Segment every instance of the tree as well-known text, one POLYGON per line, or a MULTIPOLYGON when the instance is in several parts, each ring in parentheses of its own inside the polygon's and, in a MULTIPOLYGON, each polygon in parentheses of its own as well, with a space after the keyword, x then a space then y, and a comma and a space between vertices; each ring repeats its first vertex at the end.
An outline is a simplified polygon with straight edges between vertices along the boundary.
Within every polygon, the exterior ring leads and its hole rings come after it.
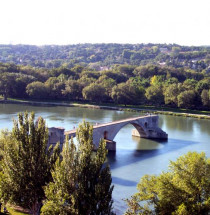
POLYGON ((131 81, 134 86, 137 87, 141 87, 146 88, 150 86, 150 84, 149 79, 142 78, 138 77, 133 77, 128 80, 131 81))
POLYGON ((155 75, 164 75, 166 72, 163 71, 163 69, 157 66, 151 65, 147 65, 145 66, 140 66, 136 68, 135 69, 134 73, 136 76, 140 76, 141 78, 144 77, 142 78, 147 78, 151 77, 155 75))
POLYGON ((135 104, 137 103, 136 96, 136 90, 134 86, 133 86, 128 82, 124 83, 121 83, 114 87, 113 87, 111 96, 115 103, 127 105, 128 104, 135 104))
POLYGON ((6 101, 8 96, 13 97, 25 97, 26 95, 26 86, 30 83, 36 79, 32 76, 19 73, 3 73, 1 74, 0 83, 0 92, 4 97, 4 98, 6 101))
POLYGON ((149 102, 151 102, 153 104, 160 104, 164 103, 164 98, 163 93, 161 87, 155 86, 151 85, 153 86, 148 87, 146 90, 146 91, 145 95, 149 102))
POLYGON ((193 108, 195 105, 196 98, 196 94, 194 90, 189 90, 182 92, 178 95, 177 100, 178 98, 178 107, 187 108, 193 108))
POLYGON ((3 73, 2 75, 1 73, 0 86, 0 93, 4 96, 4 100, 7 100, 7 97, 11 95, 13 91, 13 88, 15 84, 15 77, 16 75, 9 73, 3 73))
POLYGON ((176 54, 180 52, 181 50, 181 48, 176 46, 173 46, 172 48, 172 52, 176 53, 176 54))
POLYGON ((82 92, 84 99, 97 102, 97 101, 100 102, 107 100, 108 97, 105 87, 100 84, 94 83, 90 84, 90 85, 85 87, 82 92))
POLYGON ((79 81, 75 80, 73 80, 69 79, 65 84, 65 88, 62 92, 64 95, 65 96, 69 99, 76 100, 78 100, 82 98, 82 91, 83 87, 81 83, 79 81))
POLYGON ((0 180, 1 184, 0 186, 7 195, 4 197, 4 201, 30 209, 32 214, 37 214, 40 208, 42 201, 45 196, 43 188, 50 181, 52 177, 50 172, 58 156, 59 152, 58 144, 53 150, 52 146, 48 147, 48 130, 42 117, 39 117, 37 121, 34 121, 35 117, 34 113, 31 113, 29 117, 27 112, 23 115, 21 112, 18 117, 18 121, 14 121, 14 124, 12 132, 7 132, 1 139, 1 143, 4 147, 2 152, 3 158, 2 164, 4 180, 0 180), (2 182, 4 182, 4 186, 2 186, 2 182))
POLYGON ((124 49, 122 53, 122 57, 126 59, 130 59, 131 56, 133 52, 127 49, 124 49))
POLYGON ((155 75, 150 79, 150 83, 152 86, 156 86, 161 87, 161 86, 164 81, 164 76, 162 75, 155 75))
POLYGON ((198 82, 196 86, 196 90, 199 94, 200 93, 204 90, 206 90, 210 89, 210 77, 206 78, 205 78, 198 82))
POLYGON ((184 90, 194 90, 198 82, 196 80, 192 79, 187 79, 183 82, 182 87, 184 90))
POLYGON ((109 166, 103 164, 106 160, 107 150, 105 141, 101 141, 96 152, 93 152, 94 148, 93 141, 93 127, 88 123, 84 122, 80 124, 76 134, 78 142, 78 147, 74 144, 72 138, 69 145, 68 139, 63 147, 62 158, 57 160, 55 168, 52 172, 53 180, 45 189, 47 200, 46 200, 42 209, 42 213, 46 215, 70 214, 75 215, 81 215, 79 214, 88 215, 92 214, 107 215, 112 214, 112 192, 113 188, 109 166))
POLYGON ((201 97, 203 106, 210 107, 210 89, 209 91, 205 89, 203 91, 202 89, 201 97))
POLYGON ((178 105, 178 101, 177 96, 178 96, 180 91, 179 89, 179 85, 175 83, 174 84, 170 84, 167 86, 165 86, 164 95, 165 104, 169 104, 177 106, 178 105))
POLYGON ((112 89, 116 84, 116 81, 114 79, 110 78, 109 79, 106 75, 102 75, 102 77, 101 75, 97 81, 97 83, 102 85, 105 89, 106 90, 106 94, 110 97, 111 97, 111 93, 112 89))
POLYGON ((122 74, 116 71, 109 70, 107 71, 103 71, 102 70, 101 75, 105 75, 109 78, 111 78, 117 82, 115 83, 119 83, 126 82, 127 78, 122 74))
POLYGON ((142 104, 145 100, 145 89, 144 85, 147 83, 143 81, 145 80, 138 80, 138 78, 136 79, 130 78, 126 83, 129 87, 128 86, 129 92, 127 92, 131 95, 132 99, 133 99, 132 104, 142 104))
POLYGON ((64 91, 65 85, 64 81, 60 81, 59 78, 55 77, 50 77, 45 83, 46 91, 50 93, 48 93, 49 98, 56 99, 61 99, 63 95, 62 94, 63 89, 64 91))
POLYGON ((40 99, 41 98, 47 98, 48 96, 48 87, 43 83, 38 81, 34 81, 36 82, 33 82, 27 85, 26 89, 26 93, 32 98, 40 99))
POLYGON ((206 158, 205 153, 189 152, 187 154, 180 157, 174 162, 171 161, 169 167, 169 171, 161 173, 159 176, 150 175, 146 175, 142 178, 137 186, 138 192, 127 201, 129 208, 125 214, 127 215, 136 214, 162 214, 160 215, 169 214, 184 214, 188 215, 193 214, 201 214, 205 215, 209 214, 210 210, 210 158, 206 158))
POLYGON ((16 75, 16 79, 14 85, 13 84, 13 89, 14 89, 11 95, 13 97, 17 97, 22 98, 27 96, 26 91, 26 86, 32 82, 36 80, 35 79, 33 76, 29 75, 27 75, 19 73, 19 74, 16 75))
POLYGON ((134 76, 133 72, 135 68, 134 66, 126 65, 120 65, 116 68, 119 73, 122 74, 127 78, 134 76))
POLYGON ((95 83, 96 81, 96 79, 87 77, 87 75, 83 75, 80 79, 76 80, 81 84, 82 88, 83 88, 91 84, 91 83, 95 83))

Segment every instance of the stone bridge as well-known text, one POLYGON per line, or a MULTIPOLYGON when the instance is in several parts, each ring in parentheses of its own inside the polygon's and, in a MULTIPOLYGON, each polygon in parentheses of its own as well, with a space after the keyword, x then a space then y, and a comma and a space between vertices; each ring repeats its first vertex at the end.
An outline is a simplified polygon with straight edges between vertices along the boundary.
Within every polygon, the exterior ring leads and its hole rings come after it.
MULTIPOLYGON (((120 129, 129 124, 133 125, 135 129, 135 130, 132 131, 132 135, 137 136, 144 137, 142 138, 161 139, 166 139, 169 137, 168 136, 163 130, 158 127, 158 121, 159 117, 156 115, 145 115, 147 116, 143 116, 132 118, 126 119, 112 122, 100 124, 93 126, 93 142, 95 146, 96 150, 99 144, 100 140, 101 139, 105 139, 107 143, 107 149, 111 151, 115 151, 116 149, 116 142, 114 142, 114 139, 117 134, 120 130, 120 129)), ((49 142, 50 144, 54 144, 57 142, 63 143, 66 135, 70 137, 75 137, 76 135, 76 129, 64 132, 65 129, 61 128, 56 128, 52 127, 54 128, 49 128, 49 142)))

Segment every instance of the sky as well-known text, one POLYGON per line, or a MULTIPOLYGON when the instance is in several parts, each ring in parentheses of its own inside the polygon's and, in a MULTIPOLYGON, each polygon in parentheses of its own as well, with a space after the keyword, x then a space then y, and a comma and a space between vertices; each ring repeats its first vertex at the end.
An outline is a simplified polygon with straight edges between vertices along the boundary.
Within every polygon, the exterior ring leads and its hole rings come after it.
POLYGON ((210 45, 210 0, 0 0, 0 44, 25 44, 42 45, 53 44, 62 45, 84 43, 166 43, 174 43, 182 45, 210 45))

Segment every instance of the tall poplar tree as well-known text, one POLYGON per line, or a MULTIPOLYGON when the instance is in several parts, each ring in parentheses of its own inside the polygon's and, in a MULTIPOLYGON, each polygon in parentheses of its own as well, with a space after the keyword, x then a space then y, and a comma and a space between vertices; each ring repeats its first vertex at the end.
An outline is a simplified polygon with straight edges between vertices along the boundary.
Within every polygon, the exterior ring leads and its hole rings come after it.
POLYGON ((89 123, 84 122, 78 127, 77 134, 78 145, 74 144, 72 138, 70 142, 67 140, 63 146, 62 159, 58 159, 56 163, 55 168, 52 172, 53 180, 46 188, 45 191, 47 199, 42 209, 42 214, 47 215, 69 214, 76 215, 106 215, 113 214, 112 209, 112 193, 113 189, 111 175, 109 166, 105 164, 107 152, 105 141, 101 141, 96 152, 93 152, 94 148, 93 141, 93 128, 89 123))
POLYGON ((29 115, 26 111, 24 114, 20 113, 17 121, 14 121, 14 126, 12 132, 5 132, 1 140, 3 147, 2 155, 3 155, 2 165, 4 178, 4 186, 0 186, 6 194, 4 196, 4 200, 17 205, 30 209, 32 214, 38 214, 40 209, 41 203, 45 196, 43 188, 52 179, 51 170, 59 154, 59 150, 58 146, 53 148, 48 146, 48 131, 43 118, 39 117, 35 123, 35 116, 34 112, 29 115))

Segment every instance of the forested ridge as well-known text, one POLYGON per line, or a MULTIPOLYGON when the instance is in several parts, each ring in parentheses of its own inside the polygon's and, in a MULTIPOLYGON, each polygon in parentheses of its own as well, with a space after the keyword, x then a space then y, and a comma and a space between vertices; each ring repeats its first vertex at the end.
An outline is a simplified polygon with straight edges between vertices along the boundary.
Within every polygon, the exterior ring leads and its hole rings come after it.
POLYGON ((0 45, 0 62, 8 63, 12 63, 24 65, 30 65, 34 67, 53 68, 57 68, 64 64, 69 67, 75 64, 79 64, 85 66, 98 70, 104 69, 100 67, 110 68, 114 64, 123 64, 138 65, 155 64, 157 65, 162 64, 175 67, 186 67, 200 71, 208 69, 210 61, 210 47, 196 47, 182 46, 175 44, 78 44, 76 45, 61 45, 63 46, 53 45, 38 46, 30 45, 0 45))
POLYGON ((56 46, 8 45, 0 45, 0 91, 4 98, 10 97, 15 98, 63 100, 73 101, 106 102, 118 104, 146 104, 158 106, 162 106, 179 107, 193 109, 210 109, 210 47, 193 47, 181 46, 174 44, 169 45, 163 44, 79 44, 77 45, 56 46))

